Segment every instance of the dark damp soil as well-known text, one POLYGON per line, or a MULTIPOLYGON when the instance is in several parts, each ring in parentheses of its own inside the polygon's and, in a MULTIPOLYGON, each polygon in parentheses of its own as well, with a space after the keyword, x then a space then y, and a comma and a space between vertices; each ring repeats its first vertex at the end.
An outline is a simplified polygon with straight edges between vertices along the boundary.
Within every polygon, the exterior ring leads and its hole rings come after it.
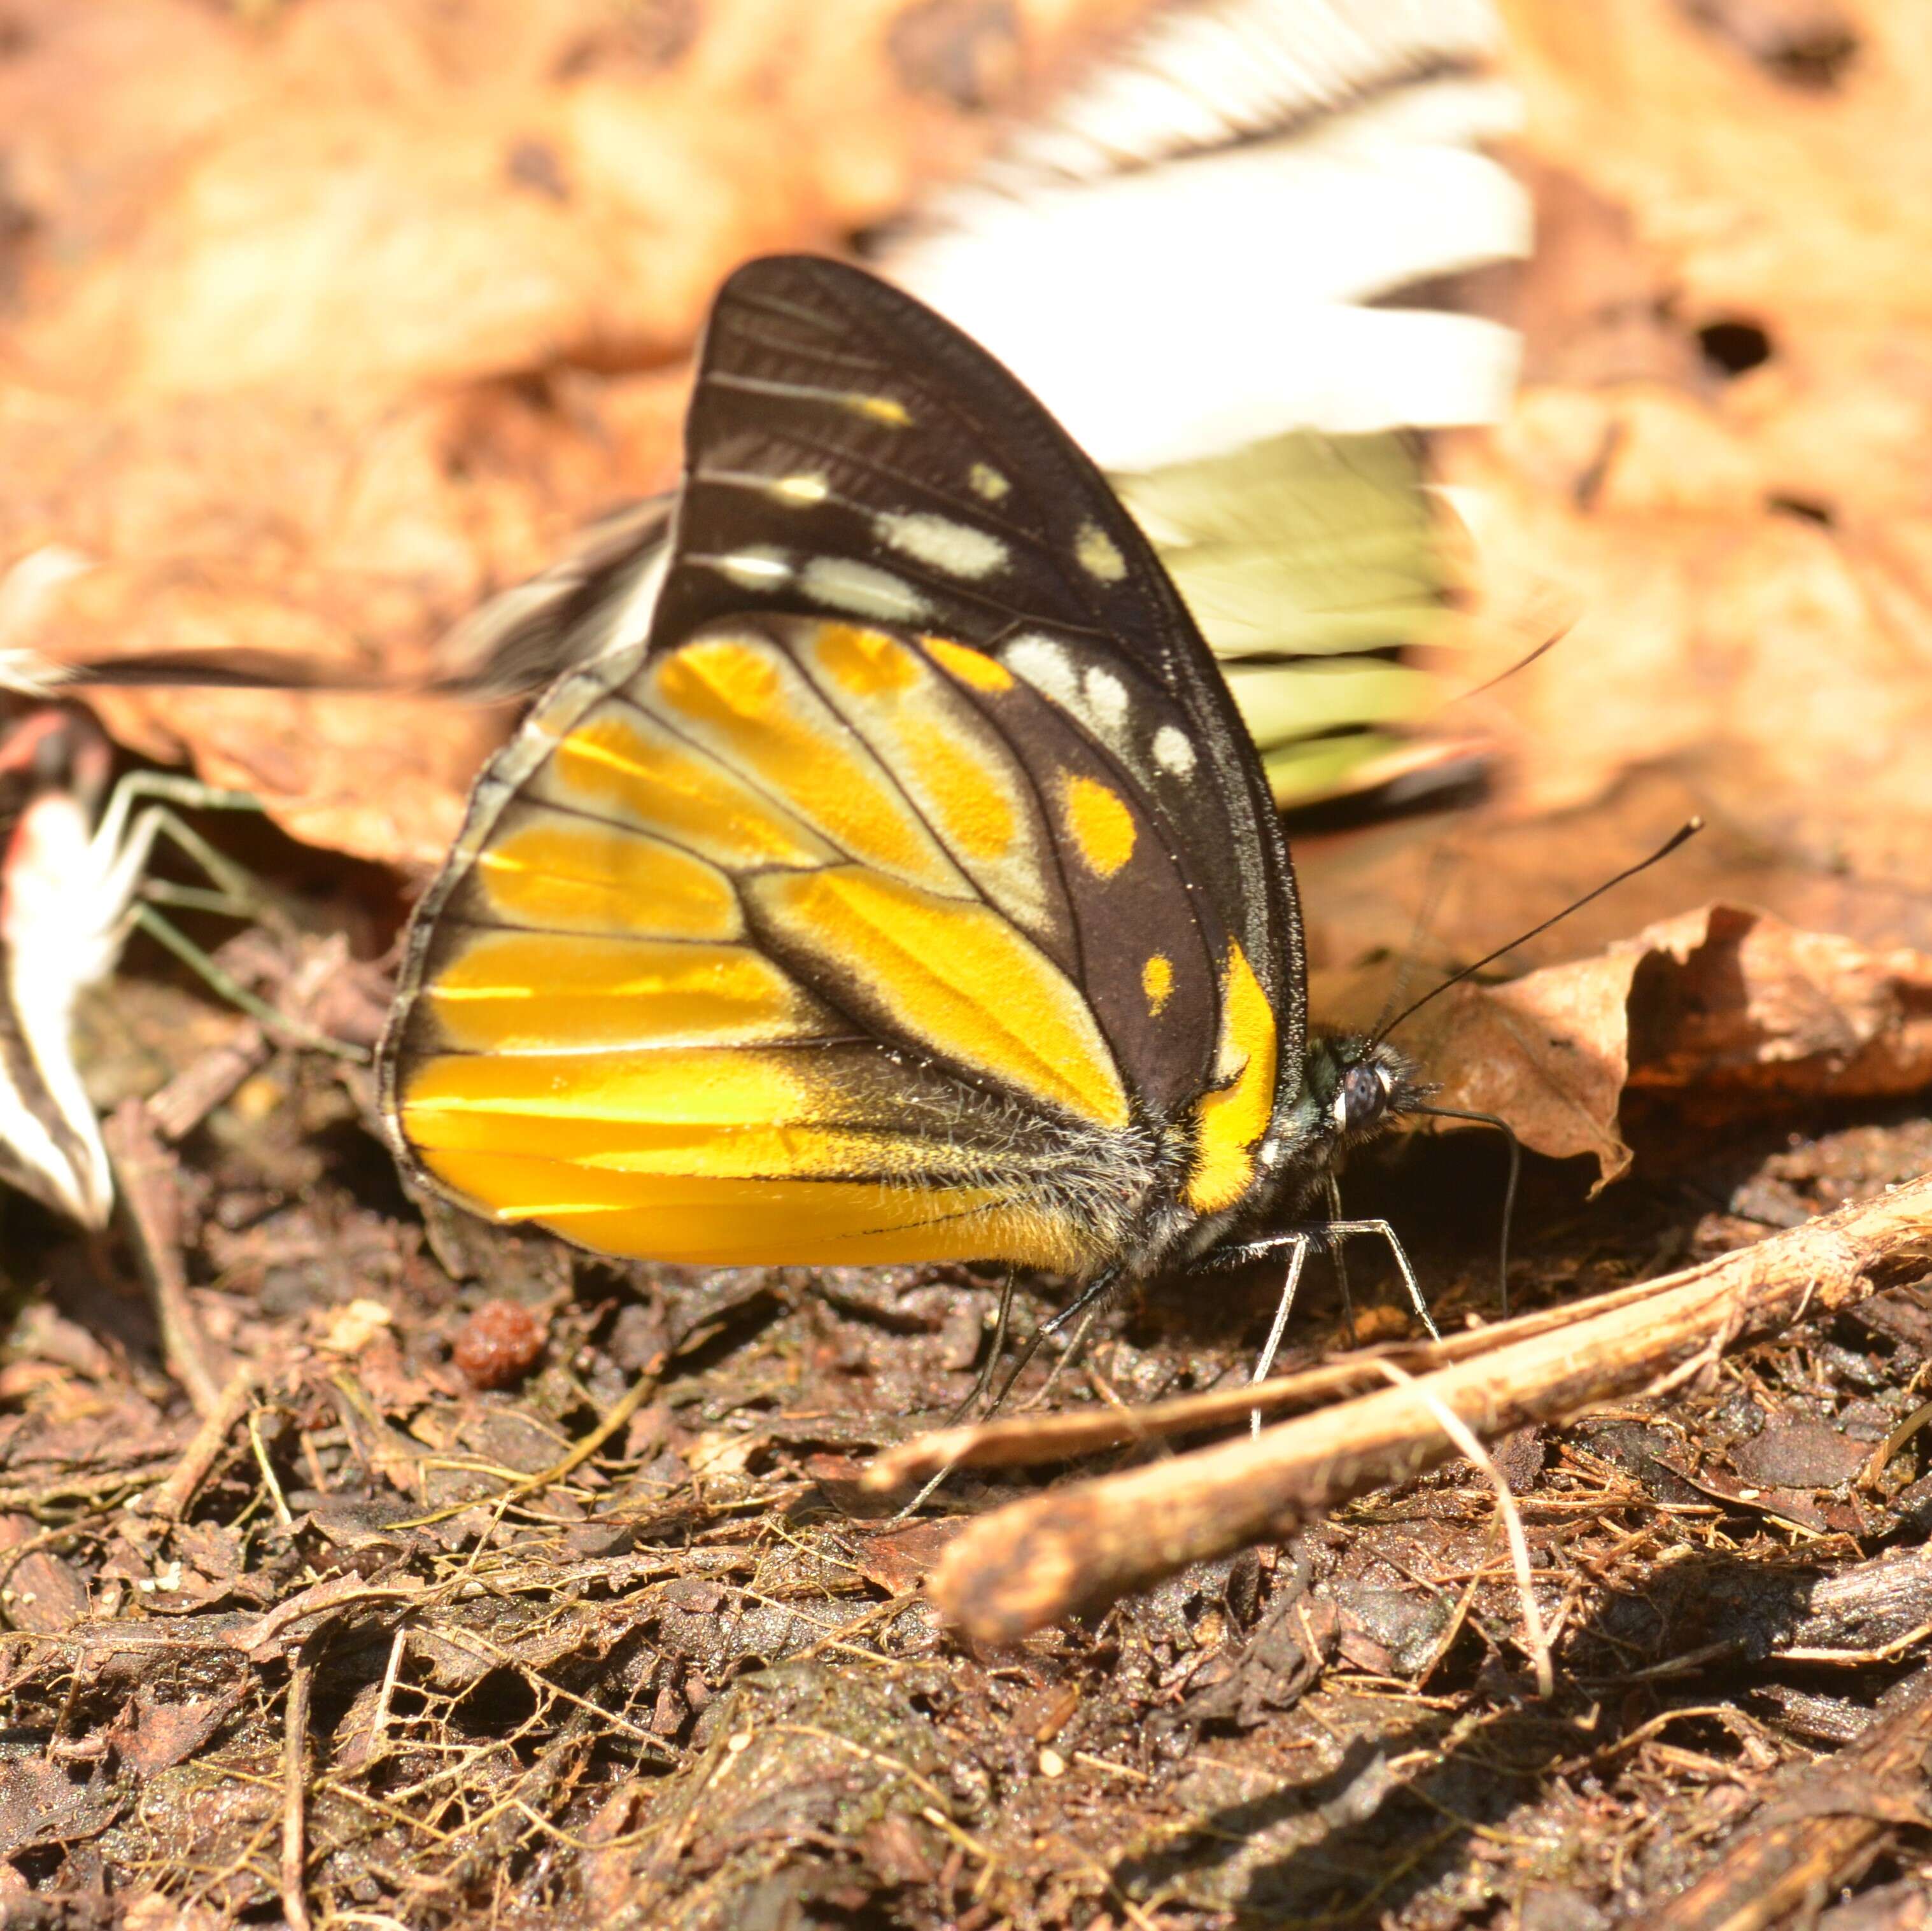
MULTIPOLYGON (((366 1131, 364 1075, 311 1054, 270 1051, 170 1150, 178 1256, 210 1378, 258 1377, 200 1441, 124 1237, 87 1241, 10 1198, 0 1233, 8 1323, 0 1378, 1 1912, 7 1924, 204 1928, 227 1924, 756 1927, 1492 1926, 1561 1931, 1657 1921, 1666 1900, 1766 1820, 1819 1759, 1855 1765, 1886 1693, 1914 1676, 1932 1614, 1932 1573, 1915 1565, 1932 1510, 1917 1436, 1877 1456, 1932 1379, 1932 1282, 1730 1353, 1704 1381, 1503 1444, 1554 1647, 1557 1694, 1540 1702, 1522 1648, 1520 1602, 1492 1487, 1465 1463, 1362 1500, 1290 1544, 1254 1549, 1000 1654, 964 1648, 938 1624, 920 1584, 957 1525, 1031 1479, 958 1480, 913 1519, 884 1516, 856 1486, 871 1453, 945 1415, 972 1385, 999 1282, 971 1269, 727 1270, 618 1268, 418 1209, 366 1131), (617 1409, 595 1452, 556 1471, 617 1409)), ((1517 1219, 1510 1282, 1519 1306, 1592 1293, 1748 1242, 1932 1166, 1932 1121, 1908 1109, 1756 1123, 1729 1139, 1641 1120, 1636 1176, 1592 1201, 1578 1173, 1534 1166, 1517 1219)), ((1112 1308, 1052 1402, 1143 1401, 1239 1378, 1267 1324, 1274 1282, 1260 1275, 1148 1288, 1112 1308)), ((1493 1315, 1501 1157, 1475 1135, 1411 1144, 1349 1175, 1350 1207, 1396 1222, 1445 1327, 1493 1315)), ((125 981, 92 1017, 104 1098, 194 1072, 239 1026, 169 987, 125 981)), ((1798 1914, 1753 1922, 1913 1923, 1930 1846, 1907 1792, 1798 1914)), ((1402 1332, 1407 1318, 1387 1266, 1358 1248, 1351 1274, 1360 1337, 1402 1332)), ((1331 1282, 1317 1279, 1291 1339, 1305 1360, 1348 1344, 1331 1282)), ((1055 1282, 1021 1282, 1022 1333, 1055 1306, 1055 1282)))

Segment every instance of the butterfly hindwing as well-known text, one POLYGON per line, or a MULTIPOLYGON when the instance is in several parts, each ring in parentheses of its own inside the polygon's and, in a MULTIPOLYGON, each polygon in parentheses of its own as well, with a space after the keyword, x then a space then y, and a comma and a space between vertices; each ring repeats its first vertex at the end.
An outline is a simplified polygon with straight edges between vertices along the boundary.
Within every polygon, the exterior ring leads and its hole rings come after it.
MULTIPOLYGON (((596 1247, 704 1261, 781 1249, 803 1260, 1004 1254, 1065 1267, 1084 1262, 1078 1231, 1034 1204, 1054 1169, 1130 1128, 1133 1112, 1119 1060, 1077 977, 1080 898, 1061 883, 1052 811, 959 678, 911 643, 818 619, 721 619, 678 647, 583 673, 547 701, 521 739, 525 757, 480 790, 475 814, 419 925, 405 1023, 384 1053, 403 1138, 436 1180, 508 1218, 536 1218, 596 1247), (974 754, 880 760, 872 739, 891 740, 876 709, 922 687, 932 747, 969 745, 974 754), (850 724, 842 733, 826 691, 841 691, 850 724)), ((1166 937, 1154 1004, 1212 1015, 1211 957, 1166 937)), ((1160 862, 1147 827, 1108 823, 1088 838, 1103 866, 1160 862)), ((1094 760, 1067 772, 1098 794, 1112 774, 1094 760)), ((1129 809, 1114 790, 1088 813, 1129 809)), ((1168 910, 1185 915, 1184 898, 1171 880, 1168 910)))

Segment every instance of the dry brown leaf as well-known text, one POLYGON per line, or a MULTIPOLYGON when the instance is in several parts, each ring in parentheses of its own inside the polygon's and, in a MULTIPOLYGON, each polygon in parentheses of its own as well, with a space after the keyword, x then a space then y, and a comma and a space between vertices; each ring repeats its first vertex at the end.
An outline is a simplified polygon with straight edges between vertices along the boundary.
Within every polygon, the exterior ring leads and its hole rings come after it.
MULTIPOLYGON (((1916 0, 1868 0, 1844 11, 1858 44, 1841 67, 1798 79, 1770 53, 1755 59, 1726 19, 1676 0, 1613 0, 1583 7, 1515 0, 1507 8, 1531 115, 1528 143, 1545 178, 1544 246, 1532 276, 1530 381, 1499 438, 1459 450, 1458 475, 1487 492, 1482 552, 1496 580, 1554 582, 1575 597, 1582 614, 1560 648, 1497 694, 1519 718, 1520 811, 1537 816, 1601 799, 1631 770, 1670 763, 1707 814, 1795 870, 1921 890, 1932 883, 1932 522, 1924 457, 1932 428, 1932 40, 1916 0)), ((1592 854, 1576 856, 1580 889, 1592 854)))
MULTIPOLYGON (((489 592, 552 562, 575 529, 616 500, 662 487, 674 471, 685 357, 715 284, 736 261, 765 248, 826 245, 901 205, 917 181, 976 154, 1002 108, 1046 85, 1079 49, 1143 12, 1148 0, 1035 0, 993 8, 955 0, 858 0, 831 10, 782 0, 608 6, 596 0, 482 0, 454 11, 433 0, 316 0, 256 13, 175 0, 27 1, 9 10, 0 97, 8 150, 1 184, 0 571, 56 545, 95 566, 49 598, 18 640, 72 654, 226 644, 408 673, 442 629, 489 592)), ((502 722, 445 709, 148 691, 103 702, 110 727, 134 748, 255 790, 300 835, 370 856, 427 862, 448 844, 468 784, 502 722)))
MULTIPOLYGON (((1440 1104, 1494 1114, 1508 1121, 1527 1148, 1555 1158, 1588 1156, 1597 1160, 1601 1186, 1627 1171, 1633 1156, 1620 1132, 1621 1102, 1626 1090, 1676 1091, 1708 1117, 1739 1114, 1754 1101, 1894 1097, 1932 1086, 1932 954, 1904 948, 1877 951, 1834 935, 1804 931, 1760 912, 1720 904, 1661 922, 1598 956, 1546 968, 1498 987, 1458 986, 1420 1013, 1402 1041, 1440 1085, 1440 1104)), ((1317 996, 1342 1023, 1372 1022, 1377 984, 1363 975, 1317 982, 1317 996)))

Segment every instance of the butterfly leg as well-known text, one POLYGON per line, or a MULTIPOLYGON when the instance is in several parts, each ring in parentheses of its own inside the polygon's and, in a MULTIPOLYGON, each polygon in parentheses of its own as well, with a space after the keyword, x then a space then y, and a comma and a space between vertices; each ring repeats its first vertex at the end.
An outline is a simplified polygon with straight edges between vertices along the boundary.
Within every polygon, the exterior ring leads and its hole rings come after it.
POLYGON ((956 1426, 968 1412, 980 1403, 989 1389, 1004 1352, 1015 1289, 1016 1274, 1010 1268, 1003 1282, 993 1332, 987 1353, 971 1389, 948 1416, 945 1426, 956 1426))
POLYGON ((370 1057, 368 1048, 333 1037, 281 1011, 248 990, 169 921, 144 903, 134 906, 133 922, 194 973, 218 997, 269 1030, 272 1035, 303 1048, 353 1063, 366 1064, 370 1057))
POLYGON ((286 927, 286 916, 250 874, 216 849, 172 808, 262 811, 260 800, 248 793, 218 789, 174 774, 136 772, 124 778, 115 790, 92 838, 102 914, 111 928, 110 947, 117 955, 128 933, 138 926, 196 973, 218 997, 280 1035, 334 1057, 361 1061, 368 1057, 364 1049, 333 1039, 279 1012, 243 987, 147 901, 152 900, 286 927), (216 887, 212 892, 140 878, 157 839, 164 835, 194 862, 216 887), (132 808, 142 798, 167 801, 149 803, 136 814, 132 808))
POLYGON ((1442 1336, 1430 1312, 1405 1250, 1390 1224, 1384 1219, 1330 1222, 1320 1232, 1340 1240, 1354 1234, 1376 1234, 1388 1243, 1417 1315, 1432 1339, 1440 1341, 1442 1336))
MULTIPOLYGON (((1044 1342, 1078 1315, 1085 1314, 1088 1318, 1076 1338, 1075 1347, 1083 1342, 1088 1324, 1096 1317, 1118 1276, 1116 1270, 1098 1276, 1064 1309, 1043 1324, 1030 1337, 982 1417, 989 1420, 1004 1404, 1016 1381, 1044 1342)), ((956 1409, 947 1426, 953 1425, 990 1379, 1003 1348, 1013 1288, 1013 1277, 1010 1273, 1004 1289, 993 1345, 980 1381, 967 1402, 956 1409)), ((896 1522, 913 1515, 940 1488, 950 1475, 953 1465, 950 1464, 934 1474, 892 1518, 896 1522)))
POLYGON ((1041 1326, 1027 1342, 988 1411, 989 1416, 1002 1407, 1021 1374, 1045 1342, 1077 1318, 1097 1309, 1112 1290, 1118 1280, 1118 1270, 1110 1270, 1094 1279, 1072 1303, 1041 1326))
MULTIPOLYGON (((1346 1344, 1352 1348, 1356 1341, 1352 1297, 1346 1261, 1345 1243, 1339 1241, 1334 1244, 1331 1250, 1342 1307, 1346 1344)), ((1338 1182, 1332 1173, 1328 1177, 1327 1192, 1330 1222, 1340 1222, 1343 1217, 1338 1182)))
POLYGON ((155 839, 164 832, 202 868, 226 901, 206 907, 248 917, 259 899, 246 871, 224 857, 177 815, 177 809, 262 810, 260 800, 250 793, 213 787, 176 774, 136 772, 126 775, 116 787, 92 837, 91 849, 97 875, 114 904, 123 906, 131 901, 155 839), (136 816, 134 805, 143 799, 155 800, 136 816))
POLYGON ((1028 1410, 1043 1405, 1062 1375, 1082 1358, 1094 1327, 1104 1308, 1097 1300, 1088 1312, 1038 1393, 1024 1405, 1028 1410))
MULTIPOLYGON (((1292 1307, 1310 1242, 1307 1236, 1291 1236, 1292 1251, 1285 1279, 1270 1329, 1250 1375, 1251 1386, 1266 1380, 1275 1360, 1292 1307)), ((1262 1424, 1259 1408, 1250 1411, 1251 1434, 1258 1435, 1262 1424)))

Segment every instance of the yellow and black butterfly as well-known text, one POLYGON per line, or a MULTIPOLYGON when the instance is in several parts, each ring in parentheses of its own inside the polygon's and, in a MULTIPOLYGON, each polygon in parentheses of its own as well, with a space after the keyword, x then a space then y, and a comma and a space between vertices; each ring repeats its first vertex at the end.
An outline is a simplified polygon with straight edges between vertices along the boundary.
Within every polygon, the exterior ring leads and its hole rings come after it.
POLYGON ((684 479, 646 636, 563 679, 484 772, 454 850, 417 912, 379 1070, 384 1117, 407 1171, 466 1207, 614 1254, 707 1264, 996 1260, 1075 1275, 1093 1298, 1114 1279, 1292 1246, 1297 1271, 1309 1234, 1281 1225, 1326 1195, 1339 1153, 1426 1097, 1410 1065, 1382 1041, 1310 1039, 1300 922, 1292 867, 1258 757, 1195 623, 1144 536, 1090 461, 1012 376, 946 320, 892 285, 830 259, 786 256, 752 262, 726 283, 710 317, 687 424, 684 479))

